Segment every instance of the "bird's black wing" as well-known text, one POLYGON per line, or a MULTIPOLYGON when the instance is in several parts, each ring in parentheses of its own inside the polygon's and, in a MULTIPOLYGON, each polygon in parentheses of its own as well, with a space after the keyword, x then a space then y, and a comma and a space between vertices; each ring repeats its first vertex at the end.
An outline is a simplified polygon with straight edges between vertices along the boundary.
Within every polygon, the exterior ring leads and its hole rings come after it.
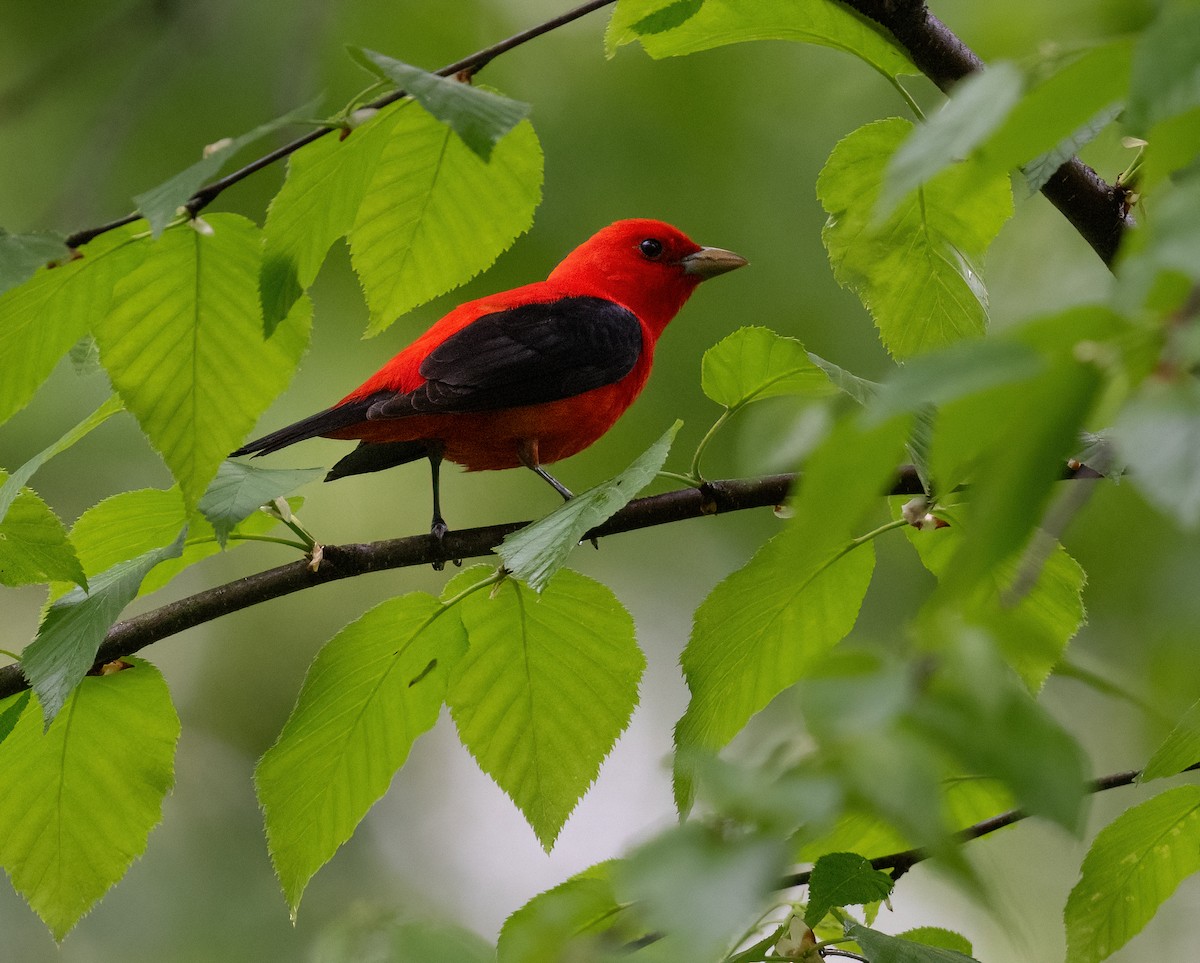
POLYGON ((385 397, 372 404, 366 417, 373 419, 404 417, 412 414, 482 411, 536 404, 568 398, 617 381, 632 371, 642 352, 642 328, 636 316, 625 307, 602 298, 579 296, 514 307, 482 316, 437 346, 420 365, 419 373, 428 381, 413 392, 385 397))

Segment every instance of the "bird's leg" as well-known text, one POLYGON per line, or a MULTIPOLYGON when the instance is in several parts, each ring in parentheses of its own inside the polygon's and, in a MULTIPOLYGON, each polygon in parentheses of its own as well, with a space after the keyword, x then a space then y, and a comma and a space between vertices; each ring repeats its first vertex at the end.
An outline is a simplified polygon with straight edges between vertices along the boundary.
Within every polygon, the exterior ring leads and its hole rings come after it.
MULTIPOLYGON (((440 443, 430 442, 428 456, 430 464, 432 489, 433 513, 431 524, 430 534, 440 543, 448 531, 448 527, 441 513, 440 490, 440 467, 442 460, 442 447, 440 443)), ((435 571, 440 571, 444 569, 445 561, 437 561, 432 564, 435 571)), ((461 559, 454 560, 455 566, 461 566, 461 559)))
MULTIPOLYGON (((533 471, 554 488, 567 502, 575 498, 574 494, 540 465, 538 457, 538 439, 528 439, 521 442, 518 452, 522 465, 533 471)), ((594 537, 589 540, 595 549, 599 548, 598 539, 594 537)))

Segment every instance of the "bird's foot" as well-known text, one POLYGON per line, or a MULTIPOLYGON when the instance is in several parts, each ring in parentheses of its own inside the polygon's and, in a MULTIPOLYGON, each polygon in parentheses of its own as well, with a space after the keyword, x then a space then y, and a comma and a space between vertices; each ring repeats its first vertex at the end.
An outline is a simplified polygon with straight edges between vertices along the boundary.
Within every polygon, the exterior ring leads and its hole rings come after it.
MULTIPOLYGON (((430 533, 431 537, 435 539, 440 548, 449 529, 444 519, 439 516, 435 516, 431 525, 430 533)), ((432 562, 432 566, 435 571, 442 571, 444 570, 447 559, 440 559, 432 562)), ((448 559, 457 567, 462 567, 462 559, 456 558, 454 559, 448 559)))

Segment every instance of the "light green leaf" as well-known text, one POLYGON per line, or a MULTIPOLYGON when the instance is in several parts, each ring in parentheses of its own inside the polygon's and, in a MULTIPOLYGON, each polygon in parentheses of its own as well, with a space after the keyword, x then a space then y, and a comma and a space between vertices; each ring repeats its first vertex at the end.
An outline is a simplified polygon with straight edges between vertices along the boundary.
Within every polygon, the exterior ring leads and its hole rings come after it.
POLYGON ((309 670, 294 709, 278 739, 259 762, 255 777, 259 801, 264 811, 269 850, 293 917, 308 881, 348 838, 372 804, 382 796, 419 735, 434 725, 445 694, 447 674, 466 649, 465 633, 457 617, 443 617, 448 610, 436 599, 424 593, 413 593, 383 602, 343 629, 321 649, 309 670))
POLYGON ((179 208, 186 203, 197 190, 218 174, 228 160, 244 147, 281 128, 312 117, 319 103, 317 99, 257 127, 249 132, 233 138, 224 138, 204 147, 201 159, 157 186, 136 196, 134 200, 138 211, 145 217, 151 228, 152 236, 157 239, 176 216, 179 208))
POLYGON ((683 422, 677 420, 672 427, 620 474, 576 496, 545 517, 506 537, 497 550, 510 573, 526 581, 536 591, 541 591, 563 564, 585 534, 620 510, 653 480, 665 461, 674 438, 683 422))
POLYGON ((530 113, 532 106, 457 80, 439 76, 369 49, 349 47, 349 52, 359 63, 413 97, 428 113, 452 128, 469 148, 485 161, 489 160, 496 144, 530 113))
POLYGON ((635 640, 633 620, 606 586, 564 569, 558 572, 539 596, 510 578, 492 593, 475 592, 458 605, 470 648, 451 673, 446 699, 462 741, 480 765, 513 800, 547 851, 627 724, 637 701, 638 683, 646 663, 635 640))
POLYGON ((41 269, 23 284, 0 295, 0 357, 5 358, 5 375, 0 380, 0 423, 24 407, 61 358, 109 308, 115 283, 129 272, 148 249, 146 245, 134 242, 136 224, 104 234, 80 249, 81 256, 52 269, 41 269))
MULTIPOLYGON (((0 524, 0 584, 11 586, 34 584, 54 580, 66 580, 86 588, 87 581, 73 546, 62 523, 45 502, 30 489, 19 492, 0 524)), ((0 470, 0 481, 6 475, 0 470)))
POLYGON ((814 864, 809 883, 809 898, 803 921, 810 927, 816 926, 825 916, 831 908, 865 904, 885 899, 891 894, 894 884, 891 876, 872 867, 869 861, 856 853, 839 852, 824 855, 814 864))
POLYGON ((1017 103, 1025 81, 1020 71, 1011 63, 999 62, 968 76, 955 86, 947 103, 924 123, 916 127, 897 149, 888 162, 875 216, 881 220, 891 214, 906 196, 952 164, 963 160, 1002 124, 1017 103))
POLYGON ((145 850, 149 832, 160 820, 163 799, 174 783, 173 760, 180 727, 166 684, 157 670, 141 660, 131 660, 133 666, 109 675, 85 678, 69 699, 68 706, 43 735, 42 712, 32 700, 11 734, 0 746, 0 769, 5 775, 5 791, 0 794, 0 860, 15 887, 49 927, 56 940, 61 940, 145 850))
POLYGON ((71 251, 66 247, 64 236, 54 233, 12 234, 0 227, 0 293, 17 286, 27 280, 39 269, 51 262, 60 262, 68 257, 71 251))
POLYGON ((888 160, 912 129, 908 122, 894 118, 866 125, 839 142, 818 178, 817 193, 830 218, 821 233, 838 283, 855 291, 872 316, 891 355, 902 358, 983 333, 987 322, 987 295, 977 265, 1013 209, 1007 175, 985 175, 969 161, 941 172, 883 221, 876 224, 874 212, 888 160))
POLYGON ((709 0, 701 5, 682 0, 620 0, 605 33, 606 54, 611 57, 618 47, 637 40, 651 57, 658 58, 687 54, 735 43, 757 40, 784 40, 825 46, 855 55, 886 76, 918 73, 902 50, 879 25, 836 2, 766 3, 761 0, 709 0))
POLYGON ((215 478, 198 503, 198 508, 212 526, 218 541, 223 549, 229 535, 239 524, 257 511, 259 507, 324 475, 326 469, 267 469, 226 460, 222 463, 215 478))
POLYGON ((882 933, 848 919, 845 928, 846 935, 856 941, 872 963, 976 963, 973 958, 952 948, 945 948, 882 933))
POLYGON ((939 927, 931 926, 924 926, 911 929, 898 934, 897 938, 954 951, 969 957, 973 954, 972 944, 966 937, 956 932, 939 927))
POLYGON ((809 357, 799 340, 780 336, 764 327, 744 327, 734 332, 704 353, 701 370, 701 386, 708 398, 728 408, 735 408, 754 400, 786 395, 828 396, 835 390, 826 374, 809 357))
POLYGON ((1130 480, 1154 506, 1172 516, 1184 527, 1193 529, 1200 525, 1200 384, 1191 376, 1181 376, 1175 380, 1147 379, 1139 392, 1124 407, 1112 428, 1112 436, 1122 458, 1137 469, 1130 476, 1130 480))
POLYGON ((259 415, 287 384, 308 344, 312 303, 302 299, 271 338, 264 340, 257 287, 261 254, 260 231, 248 220, 232 214, 212 214, 206 218, 214 232, 208 236, 184 226, 167 232, 150 248, 146 259, 116 285, 113 308, 95 327, 103 362, 119 393, 179 483, 189 509, 200 498, 227 454, 249 433, 259 415))
POLYGON ((699 823, 686 823, 657 836, 613 868, 619 899, 635 902, 650 926, 663 935, 657 959, 706 961, 719 958, 756 920, 785 867, 784 854, 779 841, 753 836, 724 835, 699 823))
POLYGON ((383 110, 345 136, 327 135, 293 153, 289 159, 286 181, 269 206, 264 232, 266 237, 260 279, 265 333, 269 338, 303 292, 312 284, 332 243, 349 232, 381 154, 392 133, 404 103, 383 110))
POLYGON ((850 418, 837 427, 808 461, 793 516, 785 531, 765 544, 748 564, 717 585, 697 610, 691 637, 680 659, 692 698, 676 729, 676 800, 681 812, 688 810, 692 793, 685 749, 720 749, 774 697, 812 670, 853 627, 874 566, 873 545, 853 542, 866 515, 876 507, 903 449, 904 428, 893 422, 866 432, 850 418))
POLYGON ((1140 782, 1176 775, 1200 762, 1200 701, 1191 706, 1153 755, 1139 778, 1140 782))
POLYGON ((181 532, 173 543, 117 564, 89 579, 89 590, 75 589, 53 602, 45 612, 36 637, 22 652, 21 668, 39 699, 48 728, 96 659, 97 651, 107 632, 125 607, 137 595, 140 584, 148 571, 164 559, 177 557, 182 551, 185 532, 181 532))
POLYGON ((46 461, 69 448, 113 415, 123 410, 123 404, 118 396, 113 395, 101 405, 98 409, 52 444, 36 455, 11 474, 0 487, 0 521, 3 520, 14 498, 46 461))
POLYGON ((1200 10, 1182 5, 1165 5, 1160 15, 1142 34, 1135 48, 1130 79, 1129 100, 1124 122, 1132 134, 1146 135, 1154 124, 1174 117, 1200 105, 1200 10))
MULTIPOLYGON (((497 963, 561 963, 566 959, 598 960, 601 942, 596 936, 623 923, 625 919, 622 906, 617 900, 610 877, 613 863, 609 861, 588 868, 555 887, 536 896, 506 919, 500 934, 497 949, 497 963)), ((620 942, 628 942, 640 934, 629 932, 620 942)))
POLYGON ((514 239, 529 228, 541 194, 542 152, 531 124, 524 120, 497 144, 486 163, 443 124, 417 105, 397 113, 390 139, 375 168, 349 236, 352 262, 364 289, 371 316, 368 335, 377 334, 410 309, 457 286, 490 265, 514 239))
POLYGON ((1181 881, 1200 870, 1200 787, 1188 785, 1169 790, 1126 811, 1098 834, 1082 864, 1080 879, 1071 892, 1064 911, 1067 935, 1067 963, 1096 963, 1109 957, 1139 933, 1181 881))

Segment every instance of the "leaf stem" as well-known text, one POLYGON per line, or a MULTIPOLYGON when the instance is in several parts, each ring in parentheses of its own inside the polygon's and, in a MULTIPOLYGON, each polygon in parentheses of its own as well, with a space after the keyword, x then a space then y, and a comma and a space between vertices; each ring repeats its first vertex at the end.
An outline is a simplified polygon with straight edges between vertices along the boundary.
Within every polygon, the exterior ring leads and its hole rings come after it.
POLYGON ((507 570, 502 566, 496 569, 491 575, 468 587, 450 598, 442 602, 443 611, 448 610, 467 597, 488 586, 499 584, 509 576, 507 570))
POLYGON ((700 472, 700 464, 705 450, 717 433, 742 406, 737 405, 733 407, 727 407, 713 424, 697 446, 690 466, 689 475, 693 484, 702 484, 704 480, 700 472))
MULTIPOLYGON (((298 541, 275 536, 252 534, 244 534, 232 533, 227 536, 227 541, 258 541, 283 545, 295 548, 303 552, 311 550, 311 545, 298 541)), ((185 546, 217 542, 219 540, 214 536, 206 536, 189 539, 185 542, 185 546)))

